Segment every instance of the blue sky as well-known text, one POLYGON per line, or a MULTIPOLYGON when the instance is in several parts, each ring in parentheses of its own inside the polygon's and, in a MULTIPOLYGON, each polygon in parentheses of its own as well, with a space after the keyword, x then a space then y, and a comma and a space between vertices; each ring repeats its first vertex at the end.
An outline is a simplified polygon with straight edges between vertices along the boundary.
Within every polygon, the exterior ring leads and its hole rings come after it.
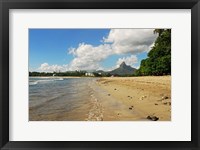
POLYGON ((155 40, 157 35, 153 34, 153 29, 29 29, 29 71, 39 71, 50 72, 57 71, 80 70, 111 70, 119 66, 122 61, 124 61, 129 65, 133 67, 138 68, 142 59, 145 59, 147 56, 147 52, 149 51, 155 40))

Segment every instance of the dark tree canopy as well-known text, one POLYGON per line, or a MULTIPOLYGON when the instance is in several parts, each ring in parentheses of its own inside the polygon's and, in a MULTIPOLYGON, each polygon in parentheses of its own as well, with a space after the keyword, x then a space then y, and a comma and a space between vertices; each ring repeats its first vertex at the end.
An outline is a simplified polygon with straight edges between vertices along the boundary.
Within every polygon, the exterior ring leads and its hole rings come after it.
POLYGON ((52 75, 59 76, 84 76, 86 72, 87 71, 69 71, 65 72, 55 72, 51 73, 47 72, 29 72, 29 76, 54 76, 52 75))
POLYGON ((136 71, 135 75, 170 75, 171 73, 171 29, 156 29, 155 28, 154 33, 158 33, 158 36, 156 40, 154 45, 148 54, 148 58, 145 59, 141 61, 141 63, 140 68, 136 71))

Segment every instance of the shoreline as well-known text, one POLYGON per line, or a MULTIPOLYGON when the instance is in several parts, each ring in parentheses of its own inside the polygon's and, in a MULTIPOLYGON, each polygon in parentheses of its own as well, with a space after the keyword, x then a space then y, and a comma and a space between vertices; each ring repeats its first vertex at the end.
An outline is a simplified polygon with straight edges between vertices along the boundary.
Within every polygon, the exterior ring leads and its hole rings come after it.
MULTIPOLYGON (((36 107, 29 107, 29 117, 30 121, 85 121, 151 121, 147 116, 154 116, 158 118, 158 121, 171 121, 171 76, 146 76, 144 77, 114 77, 90 78, 93 80, 84 80, 80 82, 78 86, 75 84, 77 88, 78 92, 73 96, 77 96, 80 100, 73 103, 69 97, 69 95, 64 96, 64 95, 58 98, 47 101, 41 104, 36 107), (65 109, 69 104, 70 108, 72 104, 76 105, 73 110, 67 111, 69 110, 65 109), (82 105, 77 106, 78 103, 82 105), (86 94, 86 97, 82 96, 86 94), (60 111, 63 113, 58 113, 60 111), (81 96, 77 95, 81 94, 81 96)), ((75 78, 73 77, 64 77, 67 78, 75 78)), ((56 93, 57 93, 57 89, 54 89, 56 93)), ((61 77, 53 77, 56 78, 63 78, 61 77)), ((50 78, 48 77, 41 77, 44 78, 50 78)), ((82 78, 80 77, 74 77, 77 78, 82 78)))

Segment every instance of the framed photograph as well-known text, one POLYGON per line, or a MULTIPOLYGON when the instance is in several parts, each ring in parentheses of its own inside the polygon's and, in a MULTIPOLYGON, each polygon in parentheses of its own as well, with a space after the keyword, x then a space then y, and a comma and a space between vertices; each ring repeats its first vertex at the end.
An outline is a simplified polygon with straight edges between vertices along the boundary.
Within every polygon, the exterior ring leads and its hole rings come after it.
POLYGON ((0 31, 1 35, 0 42, 0 97, 0 146, 2 150, 13 149, 89 149, 93 148, 110 149, 122 149, 126 148, 135 149, 151 149, 155 148, 166 149, 200 149, 199 111, 200 107, 198 91, 199 87, 199 39, 199 14, 200 4, 198 0, 177 0, 173 1, 167 0, 153 0, 149 1, 141 0, 110 0, 106 1, 100 0, 95 1, 45 0, 1 0, 0 7, 0 31))

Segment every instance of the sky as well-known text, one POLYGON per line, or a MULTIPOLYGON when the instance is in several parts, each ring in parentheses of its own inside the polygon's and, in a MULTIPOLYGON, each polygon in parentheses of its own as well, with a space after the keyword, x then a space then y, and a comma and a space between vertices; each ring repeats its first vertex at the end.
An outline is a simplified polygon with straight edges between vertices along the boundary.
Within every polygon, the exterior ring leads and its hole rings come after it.
POLYGON ((50 72, 61 72, 79 70, 100 70, 109 71, 114 69, 118 67, 124 61, 128 65, 135 68, 139 68, 140 64, 143 59, 147 58, 147 54, 150 50, 154 43, 158 35, 153 33, 153 29, 29 29, 29 71, 50 72))

